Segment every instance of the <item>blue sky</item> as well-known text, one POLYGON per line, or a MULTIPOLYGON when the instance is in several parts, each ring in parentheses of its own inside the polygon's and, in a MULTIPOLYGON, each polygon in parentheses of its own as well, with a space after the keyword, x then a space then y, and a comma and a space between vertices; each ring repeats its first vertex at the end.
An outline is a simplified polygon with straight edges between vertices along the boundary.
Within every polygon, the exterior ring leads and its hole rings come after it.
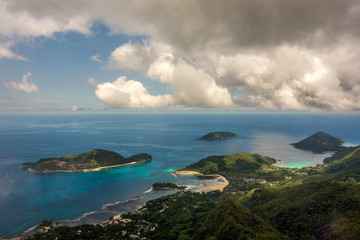
POLYGON ((360 51, 359 46, 360 4, 354 0, 345 1, 335 0, 329 3, 325 0, 314 2, 310 0, 298 1, 294 0, 265 2, 245 0, 206 1, 202 0, 191 1, 139 0, 102 1, 94 0, 65 1, 45 0, 4 0, 0 4, 0 112, 46 111, 144 111, 171 111, 175 110, 210 111, 297 111, 324 112, 357 112, 360 108, 360 80, 358 72, 360 68, 360 51))
MULTIPOLYGON (((106 64, 108 57, 117 46, 130 42, 135 42, 141 40, 142 38, 122 34, 110 35, 107 27, 97 22, 92 28, 93 33, 90 35, 86 35, 75 32, 55 33, 51 38, 41 37, 34 38, 30 41, 22 42, 13 48, 14 51, 27 59, 26 61, 19 61, 15 59, 1 59, 0 65, 1 77, 1 82, 11 81, 20 82, 24 74, 31 72, 30 81, 38 86, 40 90, 39 92, 29 93, 12 89, 0 88, 0 93, 3 98, 8 99, 9 103, 3 110, 27 110, 28 107, 34 109, 38 108, 45 111, 50 110, 71 110, 74 105, 86 109, 95 109, 100 110, 107 107, 103 102, 98 99, 94 93, 96 87, 88 83, 88 79, 92 78, 99 82, 111 81, 121 74, 121 70, 111 69, 106 64), (91 56, 98 55, 98 61, 91 60, 91 56)), ((127 71, 127 76, 140 75, 135 72, 127 71)), ((149 84, 153 83, 148 81, 149 84)))

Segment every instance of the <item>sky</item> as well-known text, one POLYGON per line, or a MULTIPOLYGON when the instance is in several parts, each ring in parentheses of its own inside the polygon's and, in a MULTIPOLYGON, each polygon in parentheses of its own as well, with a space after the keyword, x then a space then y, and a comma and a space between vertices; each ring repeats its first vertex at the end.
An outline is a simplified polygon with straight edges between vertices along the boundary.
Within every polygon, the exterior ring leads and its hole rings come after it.
POLYGON ((285 111, 326 112, 358 112, 360 108, 360 1, 353 0, 179 0, 0 0, 0 112, 47 111, 92 111, 107 110, 118 111, 159 110, 163 111, 178 110, 285 111))

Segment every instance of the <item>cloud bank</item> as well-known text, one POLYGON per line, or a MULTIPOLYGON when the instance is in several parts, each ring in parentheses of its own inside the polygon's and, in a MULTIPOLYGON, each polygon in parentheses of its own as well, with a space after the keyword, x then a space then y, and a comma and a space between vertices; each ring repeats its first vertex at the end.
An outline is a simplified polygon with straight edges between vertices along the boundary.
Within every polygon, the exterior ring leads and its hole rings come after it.
POLYGON ((152 96, 139 80, 126 80, 123 76, 114 82, 102 83, 97 86, 96 95, 104 102, 114 107, 161 108, 176 104, 187 106, 308 110, 356 111, 360 110, 360 78, 358 72, 360 68, 360 50, 358 46, 360 34, 360 4, 358 0, 301 0, 273 0, 265 1, 243 0, 187 0, 177 1, 155 0, 143 1, 139 0, 95 1, 17 0, 19 1, 3 1, 0 5, 0 33, 2 41, 14 41, 40 36, 50 37, 56 32, 75 31, 84 34, 91 34, 90 28, 94 22, 98 21, 109 27, 113 34, 120 33, 143 36, 145 40, 141 43, 128 43, 117 47, 108 57, 108 66, 114 69, 138 71, 148 77, 170 88, 169 94, 152 96))
POLYGON ((13 81, 4 82, 4 86, 6 89, 10 89, 19 91, 23 91, 29 93, 38 92, 41 90, 34 84, 29 82, 28 79, 31 75, 31 74, 29 71, 28 73, 23 75, 22 80, 21 82, 17 82, 13 81))

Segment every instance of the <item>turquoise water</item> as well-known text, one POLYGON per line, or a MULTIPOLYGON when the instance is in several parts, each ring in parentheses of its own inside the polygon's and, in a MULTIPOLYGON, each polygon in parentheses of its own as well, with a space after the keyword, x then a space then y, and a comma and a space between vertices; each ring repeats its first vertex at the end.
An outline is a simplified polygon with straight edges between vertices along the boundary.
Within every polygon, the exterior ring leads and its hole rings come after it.
POLYGON ((0 115, 0 237, 16 235, 37 224, 46 217, 59 221, 67 219, 79 219, 87 213, 98 211, 87 219, 81 218, 85 222, 92 218, 100 219, 114 213, 128 211, 145 201, 167 193, 148 191, 154 182, 163 181, 191 184, 196 188, 207 184, 194 178, 176 178, 171 174, 171 170, 184 167, 207 156, 240 152, 257 153, 282 160, 287 167, 301 167, 322 162, 325 156, 321 154, 315 154, 293 148, 290 143, 296 142, 318 131, 323 131, 344 138, 349 144, 360 145, 359 115, 277 114, 117 114, 71 114, 65 115, 55 114, 41 115, 0 115), (32 162, 44 157, 52 157, 85 152, 95 148, 100 148, 115 151, 125 156, 146 152, 153 156, 152 162, 135 166, 118 168, 99 172, 34 174, 17 167, 23 162, 32 162), (221 141, 208 142, 194 140, 211 131, 231 131, 237 134, 237 138, 221 141), (106 206, 112 206, 110 213, 106 206))

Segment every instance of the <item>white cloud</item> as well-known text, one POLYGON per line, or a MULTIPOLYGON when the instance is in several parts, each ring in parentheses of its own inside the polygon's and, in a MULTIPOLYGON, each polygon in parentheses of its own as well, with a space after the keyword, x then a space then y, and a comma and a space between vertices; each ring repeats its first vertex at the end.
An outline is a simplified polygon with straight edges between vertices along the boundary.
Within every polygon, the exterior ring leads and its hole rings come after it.
POLYGON ((102 62, 100 58, 100 55, 98 54, 96 54, 92 56, 91 55, 90 59, 96 62, 102 62))
POLYGON ((91 84, 91 85, 95 86, 99 83, 93 78, 89 78, 87 81, 87 83, 91 84))
POLYGON ((5 43, 1 43, 0 41, 0 59, 3 58, 5 58, 19 60, 25 61, 26 59, 26 58, 11 51, 10 47, 15 44, 9 42, 5 43))
POLYGON ((172 55, 166 54, 155 61, 150 67, 148 71, 148 74, 151 78, 156 79, 163 83, 169 83, 174 93, 176 103, 188 106, 207 107, 229 107, 233 105, 232 98, 230 94, 226 88, 217 85, 215 79, 207 73, 201 69, 197 69, 184 61, 180 59, 175 59, 172 55))
POLYGON ((164 108, 173 103, 173 98, 169 95, 162 95, 154 96, 150 95, 146 88, 144 87, 142 83, 134 80, 126 80, 126 77, 120 77, 113 82, 109 82, 98 84, 97 88, 95 92, 98 98, 106 103, 111 106, 118 107, 143 108, 164 108))
MULTIPOLYGON (((90 27, 93 22, 100 21, 110 28, 113 34, 122 33, 139 36, 146 36, 147 42, 138 44, 128 43, 117 48, 109 57, 109 67, 120 69, 131 69, 142 72, 153 79, 170 87, 174 103, 189 106, 215 107, 232 106, 234 101, 238 107, 249 107, 315 110, 322 109, 340 111, 359 110, 360 80, 358 73, 360 66, 359 32, 360 16, 360 4, 358 0, 316 0, 276 0, 270 1, 236 0, 219 1, 215 0, 184 0, 180 1, 152 0, 130 0, 108 1, 106 5, 102 1, 70 0, 57 1, 49 0, 27 0, 5 1, 0 2, 0 40, 14 42, 33 37, 42 36, 51 37, 56 32, 76 31, 85 34, 91 33, 90 27)), ((16 58, 7 46, 6 47, 2 56, 16 58)), ((141 106, 128 101, 118 106, 141 106)))
POLYGON ((110 62, 110 67, 114 68, 127 69, 141 69, 146 66, 149 62, 151 57, 150 55, 149 48, 143 47, 139 45, 135 44, 128 43, 119 47, 112 52, 109 58, 110 62))
MULTIPOLYGON (((35 6, 31 7, 31 4, 37 2, 42 5, 41 1, 28 1, 24 2, 20 1, 12 2, 14 1, 1 1, 0 4, 0 28, 0 34, 9 37, 16 39, 20 39, 30 37, 44 36, 49 37, 53 35, 56 32, 76 31, 81 33, 88 34, 92 31, 90 31, 91 22, 89 18, 80 12, 77 14, 71 10, 74 6, 68 6, 67 11, 57 10, 66 8, 66 6, 57 6, 60 8, 56 9, 51 7, 46 10, 48 11, 39 11, 41 7, 39 6, 35 6)), ((42 6, 46 9, 46 3, 42 6)))
POLYGON ((110 65, 122 69, 132 69, 144 71, 151 78, 165 84, 169 84, 173 93, 174 103, 187 106, 206 107, 229 107, 233 105, 232 98, 230 94, 226 88, 217 85, 214 78, 201 69, 196 69, 195 67, 178 57, 174 56, 175 52, 171 48, 165 44, 159 43, 154 44, 150 43, 143 45, 128 43, 117 48, 110 56, 110 65))
MULTIPOLYGON (((263 108, 272 108, 306 110, 311 110, 324 109, 338 111, 346 111, 359 109, 356 103, 360 100, 359 96, 349 91, 345 91, 341 83, 336 66, 332 66, 323 59, 317 54, 308 50, 297 47, 283 46, 272 49, 265 54, 253 52, 220 57, 212 56, 211 59, 207 64, 216 69, 217 81, 222 85, 252 96, 251 101, 251 106, 255 106, 263 108)), ((239 97, 238 105, 246 107, 249 101, 244 101, 244 97, 239 97)))
POLYGON ((154 61, 161 55, 164 55, 164 53, 171 53, 172 51, 171 47, 168 45, 160 43, 153 43, 145 42, 143 45, 137 44, 128 43, 120 46, 114 50, 111 54, 109 58, 109 67, 113 68, 122 69, 143 70, 147 68, 154 61))
POLYGON ((24 91, 28 93, 37 92, 39 92, 40 91, 38 87, 34 84, 33 83, 29 83, 28 79, 31 75, 31 73, 29 71, 28 73, 23 75, 22 80, 21 82, 10 81, 8 82, 4 82, 4 87, 7 89, 11 89, 20 91, 24 91))

